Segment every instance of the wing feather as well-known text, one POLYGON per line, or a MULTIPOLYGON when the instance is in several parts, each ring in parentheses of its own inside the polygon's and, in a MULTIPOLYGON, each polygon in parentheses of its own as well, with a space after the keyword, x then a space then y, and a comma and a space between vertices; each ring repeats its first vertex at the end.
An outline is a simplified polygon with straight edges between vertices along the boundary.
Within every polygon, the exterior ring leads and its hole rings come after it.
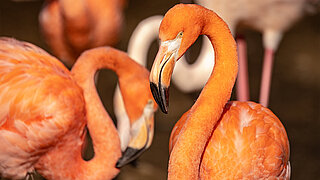
POLYGON ((75 126, 84 126, 85 122, 85 115, 84 100, 82 91, 78 85, 74 82, 70 73, 58 60, 41 49, 31 44, 7 38, 0 38, 0 174, 15 178, 23 178, 26 173, 33 170, 33 165, 37 160, 41 154, 49 150, 52 145, 58 142, 63 135, 72 128, 81 130, 75 126))

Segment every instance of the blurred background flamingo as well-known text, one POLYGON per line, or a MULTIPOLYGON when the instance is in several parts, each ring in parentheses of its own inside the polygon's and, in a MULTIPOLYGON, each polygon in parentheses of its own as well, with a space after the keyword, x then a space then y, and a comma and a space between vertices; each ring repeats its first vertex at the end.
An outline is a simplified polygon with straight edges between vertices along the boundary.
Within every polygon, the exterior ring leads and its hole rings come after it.
MULTIPOLYGON (((215 11, 226 21, 234 36, 236 33, 236 29, 239 24, 242 25, 248 26, 262 32, 263 36, 263 46, 265 50, 263 64, 261 81, 259 102, 266 107, 268 106, 269 96, 274 55, 275 51, 277 50, 284 33, 308 11, 314 11, 316 10, 312 3, 316 4, 316 1, 312 2, 311 0, 299 0, 291 1, 283 0, 253 1, 239 0, 234 1, 216 0, 202 1, 194 0, 199 4, 215 11)), ((240 69, 237 82, 237 96, 240 101, 245 101, 250 100, 249 90, 249 86, 246 49, 246 43, 242 38, 238 38, 239 66, 240 69)))
MULTIPOLYGON (((281 120, 287 131, 291 141, 290 148, 291 152, 290 157, 292 172, 292 179, 317 179, 320 175, 318 165, 320 161, 319 153, 320 149, 318 128, 320 128, 320 72, 318 68, 320 64, 318 60, 320 56, 320 13, 303 17, 286 32, 276 53, 274 64, 272 82, 272 92, 270 97, 271 109, 281 120)), ((175 123, 172 119, 179 119, 186 109, 190 108, 194 101, 196 93, 188 94, 183 93, 173 84, 170 89, 171 104, 169 108, 170 114, 166 115, 159 112, 154 115, 156 120, 154 140, 150 149, 143 154, 135 167, 129 166, 123 167, 117 179, 120 180, 165 179, 167 175, 168 151, 168 141, 170 133, 175 123)), ((39 31, 38 16, 43 4, 41 1, 15 3, 8 0, 1 0, 0 5, 0 34, 25 40, 44 48, 50 51, 39 31)), ((171 7, 179 2, 178 0, 168 1, 169 0, 153 1, 136 0, 128 2, 127 7, 123 12, 126 20, 122 38, 116 47, 127 52, 129 39, 140 21, 155 15, 163 15, 171 7)), ((240 28, 238 32, 244 36, 247 43, 248 66, 250 82, 250 97, 254 100, 259 99, 259 90, 262 62, 254 59, 263 59, 263 51, 261 34, 249 28, 240 28)), ((102 70, 99 74, 97 89, 104 105, 112 118, 115 118, 112 99, 117 82, 117 77, 112 71, 102 70)), ((158 49, 156 41, 151 44, 147 56, 150 67, 158 49)), ((195 43, 191 56, 197 58, 201 49, 200 43, 195 43)), ((236 97, 234 92, 232 99, 236 97)))
POLYGON ((40 13, 39 18, 41 31, 47 43, 54 54, 67 65, 71 67, 77 58, 84 50, 105 45, 115 45, 119 41, 123 26, 123 10, 127 0, 85 0, 81 1, 69 0, 45 0, 44 5, 40 13))

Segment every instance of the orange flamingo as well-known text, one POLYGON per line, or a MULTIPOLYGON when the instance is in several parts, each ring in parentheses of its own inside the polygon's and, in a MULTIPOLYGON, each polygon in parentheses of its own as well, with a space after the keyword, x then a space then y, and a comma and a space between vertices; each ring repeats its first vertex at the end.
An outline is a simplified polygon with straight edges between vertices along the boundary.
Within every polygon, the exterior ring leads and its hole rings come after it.
MULTIPOLYGON (((156 106, 153 102, 148 80, 149 72, 129 58, 125 53, 112 48, 104 47, 88 50, 81 55, 71 72, 59 61, 41 49, 31 44, 7 38, 0 38, 0 45, 0 157, 0 175, 7 178, 20 179, 30 175, 35 170, 47 179, 73 179, 111 179, 117 175, 119 171, 115 166, 121 155, 120 143, 117 131, 112 121, 103 106, 95 89, 94 76, 98 69, 105 68, 115 71, 119 77, 120 87, 130 120, 137 119, 143 119, 134 125, 136 138, 131 143, 135 151, 130 154, 133 158, 152 142, 153 128, 153 113, 156 106), (93 140, 95 156, 87 162, 81 158, 81 150, 86 133, 86 125, 93 140)), ((131 158, 125 155, 120 161, 121 165, 131 158)))
POLYGON ((77 58, 84 50, 105 45, 115 45, 118 41, 123 20, 123 16, 122 11, 125 5, 125 0, 84 0, 80 1, 70 0, 46 0, 43 8, 39 16, 40 25, 42 33, 45 38, 47 43, 55 55, 70 67, 71 67, 77 58))
POLYGON ((289 179, 290 175, 289 150, 289 144, 285 129, 277 117, 268 109, 259 104, 252 102, 228 102, 238 71, 236 44, 225 22, 212 11, 198 5, 185 5, 181 4, 175 6, 167 12, 160 26, 159 36, 161 44, 150 74, 150 85, 155 99, 161 108, 163 112, 167 113, 168 99, 168 90, 172 73, 175 63, 195 41, 199 35, 203 34, 208 36, 215 50, 215 65, 211 76, 194 105, 182 116, 173 129, 170 140, 170 155, 168 171, 168 179, 268 179, 289 179))

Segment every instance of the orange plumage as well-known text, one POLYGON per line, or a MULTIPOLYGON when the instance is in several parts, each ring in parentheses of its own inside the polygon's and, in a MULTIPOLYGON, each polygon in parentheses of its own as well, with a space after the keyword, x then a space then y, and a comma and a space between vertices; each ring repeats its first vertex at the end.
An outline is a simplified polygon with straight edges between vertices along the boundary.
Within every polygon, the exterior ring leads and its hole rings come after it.
POLYGON ((285 129, 277 117, 268 109, 259 104, 252 102, 228 102, 238 71, 236 44, 225 22, 212 11, 197 5, 184 5, 180 4, 169 10, 161 23, 159 35, 161 44, 150 74, 150 82, 154 97, 163 111, 167 113, 168 99, 168 91, 170 83, 170 79, 175 63, 193 43, 198 36, 203 34, 208 36, 215 50, 215 65, 212 74, 195 103, 181 118, 174 127, 170 139, 170 155, 168 171, 168 179, 248 179, 290 179, 289 143, 285 129))
POLYGON ((84 100, 81 89, 73 80, 70 72, 58 61, 44 51, 30 44, 3 38, 0 42, 0 105, 1 109, 0 126, 0 142, 1 146, 0 160, 1 166, 0 171, 2 176, 14 178, 23 178, 27 172, 34 172, 34 166, 46 152, 51 150, 53 145, 60 144, 59 142, 66 140, 65 133, 73 129, 73 134, 66 137, 78 142, 71 151, 74 151, 81 146, 80 142, 84 136, 84 127, 86 122, 84 100))
MULTIPOLYGON (((107 47, 96 48, 85 52, 78 60, 71 72, 58 60, 41 49, 31 44, 7 38, 0 38, 0 175, 7 178, 20 179, 36 170, 47 179, 73 179, 111 179, 117 175, 119 171, 115 166, 121 155, 119 137, 113 122, 104 108, 96 91, 94 80, 94 75, 98 69, 107 68, 117 72, 122 90, 127 85, 132 85, 131 91, 135 90, 140 99, 134 99, 136 103, 132 104, 132 98, 128 98, 128 94, 124 93, 124 101, 130 117, 136 117, 143 112, 151 97, 147 79, 149 74, 147 70, 133 61, 123 52, 107 47), (95 155, 90 161, 82 160, 81 151, 86 132, 86 125, 92 138, 95 155), (127 68, 129 72, 139 72, 139 74, 129 74, 122 68, 127 68)), ((149 120, 153 122, 153 117, 149 120)))

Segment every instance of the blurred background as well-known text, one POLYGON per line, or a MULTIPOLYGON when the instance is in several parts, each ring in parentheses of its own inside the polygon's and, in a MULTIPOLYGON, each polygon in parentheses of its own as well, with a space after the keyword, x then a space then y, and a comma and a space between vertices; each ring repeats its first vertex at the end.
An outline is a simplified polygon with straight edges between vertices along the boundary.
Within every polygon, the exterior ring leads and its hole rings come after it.
MULTIPOLYGON (((302 18, 285 34, 275 55, 269 107, 281 120, 287 131, 290 143, 291 153, 290 158, 292 169, 292 179, 319 179, 320 175, 320 14, 312 14, 302 18)), ((200 92, 188 93, 181 92, 173 84, 170 90, 170 107, 167 116, 158 110, 155 116, 155 135, 151 148, 144 153, 135 163, 122 168, 117 180, 165 179, 167 174, 168 150, 168 145, 170 133, 174 124, 181 116, 195 101, 200 92)), ((44 1, 28 1, 16 2, 8 0, 0 0, 0 35, 14 38, 32 43, 50 52, 39 30, 38 16, 44 1)), ((180 1, 176 0, 160 0, 154 1, 133 0, 128 1, 124 13, 124 23, 119 42, 115 47, 126 52, 131 34, 141 20, 154 15, 164 15, 167 10, 180 1)), ((258 102, 263 52, 261 34, 255 31, 244 29, 240 31, 247 37, 248 60, 251 100, 258 102)), ((103 69, 99 75, 98 90, 101 98, 108 112, 114 118, 112 98, 117 81, 115 73, 103 69)), ((192 46, 189 59, 191 63, 197 58, 200 50, 201 38, 192 46)), ((158 47, 156 40, 149 49, 147 67, 150 69, 158 47)))

